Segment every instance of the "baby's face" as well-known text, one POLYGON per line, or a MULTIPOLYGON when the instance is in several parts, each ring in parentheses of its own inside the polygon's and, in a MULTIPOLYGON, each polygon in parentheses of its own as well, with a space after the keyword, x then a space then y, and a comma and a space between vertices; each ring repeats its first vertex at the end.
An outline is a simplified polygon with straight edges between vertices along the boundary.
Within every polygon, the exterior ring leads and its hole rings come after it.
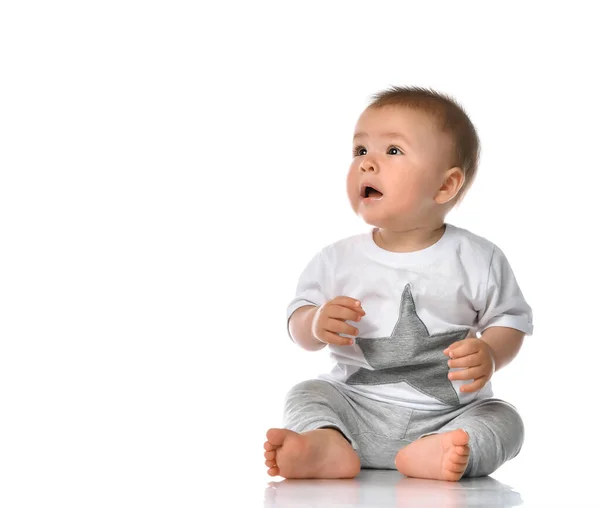
POLYGON ((429 115, 420 111, 397 106, 385 106, 377 109, 367 108, 360 116, 356 125, 353 146, 353 156, 347 177, 347 192, 353 210, 367 223, 377 227, 398 230, 426 224, 439 212, 440 205, 433 200, 444 181, 444 172, 449 169, 451 142, 449 137, 441 133, 429 115), (373 187, 380 192, 365 193, 365 184, 373 187))

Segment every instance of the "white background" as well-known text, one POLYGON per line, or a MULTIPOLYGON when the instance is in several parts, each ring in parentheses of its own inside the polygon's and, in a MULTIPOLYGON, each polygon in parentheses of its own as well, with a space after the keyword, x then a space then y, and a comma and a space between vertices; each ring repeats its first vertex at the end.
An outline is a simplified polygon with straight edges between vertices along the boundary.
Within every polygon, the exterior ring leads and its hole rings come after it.
POLYGON ((463 204, 446 219, 496 242, 505 252, 534 314, 535 330, 514 362, 494 378, 495 393, 519 407, 526 424, 526 442, 521 455, 494 475, 530 497, 559 500, 546 486, 577 490, 596 469, 599 446, 595 436, 599 378, 597 233, 599 83, 596 72, 599 41, 590 3, 384 2, 41 2, 6 2, 0 5, 0 501, 1 506, 202 506, 215 492, 225 505, 259 506, 268 481, 261 451, 266 429, 280 424, 283 396, 292 385, 330 367, 326 351, 309 354, 288 341, 284 313, 301 271, 316 251, 333 241, 368 229, 352 212, 344 191, 354 123, 372 94, 391 85, 425 85, 454 96, 469 113, 482 138, 481 172, 463 204))

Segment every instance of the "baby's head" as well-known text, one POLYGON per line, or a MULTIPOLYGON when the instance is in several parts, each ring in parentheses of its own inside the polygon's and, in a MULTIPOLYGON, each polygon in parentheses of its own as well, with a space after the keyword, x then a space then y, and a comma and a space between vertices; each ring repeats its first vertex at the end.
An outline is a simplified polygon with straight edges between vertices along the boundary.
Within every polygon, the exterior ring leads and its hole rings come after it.
POLYGON ((352 161, 347 178, 347 191, 353 210, 369 224, 382 228, 400 231, 417 227, 438 226, 450 210, 461 201, 475 178, 479 155, 479 140, 475 128, 462 108, 451 98, 435 91, 412 87, 392 87, 373 96, 373 100, 360 116, 355 127, 352 161), (373 187, 377 191, 372 191, 364 186, 373 187))

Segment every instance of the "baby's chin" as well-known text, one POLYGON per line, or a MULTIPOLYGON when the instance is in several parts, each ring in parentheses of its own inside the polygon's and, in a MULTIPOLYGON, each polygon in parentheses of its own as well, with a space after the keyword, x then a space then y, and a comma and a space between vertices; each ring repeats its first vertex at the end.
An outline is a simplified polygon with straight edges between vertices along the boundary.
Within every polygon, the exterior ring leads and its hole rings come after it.
POLYGON ((410 221, 402 220, 392 218, 388 219, 376 218, 371 216, 367 213, 364 214, 359 211, 357 214, 360 219, 366 224, 372 227, 377 228, 381 230, 398 231, 403 231, 411 228, 412 226, 410 221))
POLYGON ((381 229, 399 230, 406 227, 411 221, 401 220, 401 215, 397 213, 390 215, 389 210, 387 213, 382 209, 377 209, 377 203, 369 204, 365 205, 358 200, 351 199, 350 202, 352 208, 355 214, 367 225, 381 229))
POLYGON ((365 217, 366 214, 357 213, 358 217, 367 225, 373 227, 381 229, 386 229, 390 227, 387 223, 386 221, 382 221, 374 219, 371 217, 365 217))

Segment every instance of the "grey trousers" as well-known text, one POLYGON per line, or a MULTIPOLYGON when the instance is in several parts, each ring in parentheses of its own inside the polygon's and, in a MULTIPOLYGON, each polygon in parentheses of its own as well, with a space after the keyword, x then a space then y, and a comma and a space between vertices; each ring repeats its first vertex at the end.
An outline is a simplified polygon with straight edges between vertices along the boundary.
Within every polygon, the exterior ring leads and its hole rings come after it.
POLYGON ((396 469, 395 458, 398 451, 412 442, 427 435, 445 432, 461 428, 469 433, 470 457, 464 477, 476 477, 490 474, 519 453, 524 439, 524 428, 522 420, 515 408, 507 402, 494 398, 476 400, 466 405, 433 411, 411 409, 384 402, 376 401, 346 389, 341 385, 318 379, 302 381, 292 388, 285 398, 283 427, 300 433, 326 427, 336 427, 347 439, 359 456, 362 469, 396 469))

